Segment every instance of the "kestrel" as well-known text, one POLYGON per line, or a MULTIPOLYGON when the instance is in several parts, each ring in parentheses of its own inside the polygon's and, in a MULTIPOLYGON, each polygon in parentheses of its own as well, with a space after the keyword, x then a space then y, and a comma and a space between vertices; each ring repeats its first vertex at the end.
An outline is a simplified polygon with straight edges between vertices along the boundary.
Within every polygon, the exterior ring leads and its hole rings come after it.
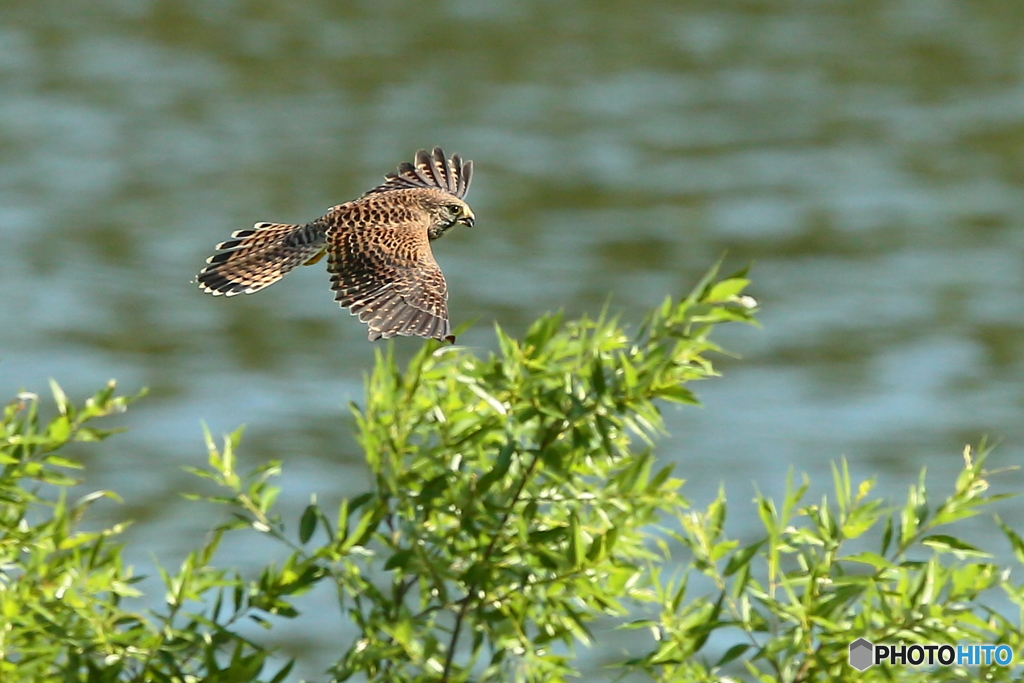
POLYGON ((403 162, 396 173, 387 174, 384 182, 355 200, 332 207, 325 216, 302 225, 257 222, 253 228, 234 232, 230 239, 215 246, 220 251, 206 260, 209 265, 196 276, 201 289, 214 295, 252 294, 274 283, 298 265, 313 265, 325 254, 336 301, 369 326, 369 341, 398 335, 453 340, 447 308, 447 285, 429 245, 457 223, 473 227, 475 216, 463 199, 471 181, 472 162, 455 155, 448 159, 439 147, 430 153, 420 149, 413 164, 403 162))

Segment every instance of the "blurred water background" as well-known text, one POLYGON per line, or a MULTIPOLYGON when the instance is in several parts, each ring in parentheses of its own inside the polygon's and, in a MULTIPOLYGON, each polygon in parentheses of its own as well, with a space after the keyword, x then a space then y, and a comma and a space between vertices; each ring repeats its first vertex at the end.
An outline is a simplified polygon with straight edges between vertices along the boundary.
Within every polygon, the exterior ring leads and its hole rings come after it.
MULTIPOLYGON (((810 474, 817 494, 829 491, 829 464, 845 456, 857 477, 878 476, 880 491, 896 500, 925 465, 936 489, 949 490, 964 445, 986 435, 999 444, 992 466, 1019 464, 1024 440, 1024 3, 945 0, 451 1, 273 2, 269 0, 5 0, 0 13, 0 394, 45 390, 51 376, 78 400, 114 377, 126 391, 149 386, 150 395, 121 420, 131 431, 83 454, 90 463, 83 488, 113 487, 126 502, 102 508, 111 519, 134 518, 132 562, 150 574, 155 560, 175 567, 209 522, 178 495, 197 486, 182 466, 204 464, 201 420, 216 434, 248 424, 241 454, 246 465, 282 458, 285 515, 297 515, 312 492, 329 505, 367 484, 344 404, 357 399, 373 353, 364 328, 333 303, 323 266, 302 269, 257 296, 215 300, 189 283, 215 242, 257 221, 304 222, 359 194, 421 147, 440 146, 474 160, 475 229, 454 229, 433 249, 448 278, 453 322, 478 321, 459 341, 483 352, 493 347, 493 321, 517 334, 545 310, 595 314, 605 303, 632 322, 667 294, 682 294, 724 252, 728 271, 750 262, 763 327, 725 330, 719 340, 742 358, 721 360, 724 378, 696 387, 705 407, 670 410, 660 458, 676 463, 693 501, 705 504, 724 481, 735 535, 755 534, 758 521, 748 502, 755 487, 778 495, 789 469, 810 474)), ((312 600, 301 620, 255 636, 305 658, 300 673, 314 678, 350 636, 331 609, 312 600)), ((270 551, 235 543, 224 556, 246 568, 270 551)), ((1009 471, 994 482, 1001 491, 1024 489, 1022 473, 1009 471)), ((998 508, 1011 524, 1024 519, 1020 498, 998 508)), ((618 633, 597 629, 608 656, 617 655, 618 633)), ((1000 537, 979 535, 978 545, 1009 555, 1000 537)), ((407 355, 420 342, 402 339, 399 352, 407 355)))

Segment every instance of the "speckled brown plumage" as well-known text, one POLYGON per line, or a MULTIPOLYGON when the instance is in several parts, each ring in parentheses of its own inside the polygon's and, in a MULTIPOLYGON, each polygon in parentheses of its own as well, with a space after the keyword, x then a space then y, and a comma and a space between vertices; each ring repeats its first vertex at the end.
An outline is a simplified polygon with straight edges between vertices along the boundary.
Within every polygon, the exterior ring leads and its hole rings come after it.
POLYGON ((333 207, 325 216, 303 225, 257 223, 252 229, 236 231, 229 240, 216 245, 219 252, 207 260, 208 264, 196 278, 203 290, 216 295, 251 294, 277 281, 298 265, 316 263, 325 252, 336 300, 369 326, 369 340, 401 335, 453 340, 448 316, 446 283, 429 245, 457 223, 473 226, 474 215, 463 199, 471 181, 472 163, 455 155, 448 159, 438 147, 431 153, 421 150, 413 163, 401 163, 398 172, 386 175, 385 182, 353 201, 333 207))

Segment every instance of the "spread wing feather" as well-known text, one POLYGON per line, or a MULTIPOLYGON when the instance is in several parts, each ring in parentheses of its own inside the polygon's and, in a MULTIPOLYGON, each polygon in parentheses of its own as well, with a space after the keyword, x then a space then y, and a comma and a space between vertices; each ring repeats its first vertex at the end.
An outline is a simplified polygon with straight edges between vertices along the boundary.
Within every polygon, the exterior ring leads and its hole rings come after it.
POLYGON ((385 182, 364 194, 364 196, 400 189, 423 188, 440 189, 462 199, 469 189, 473 166, 472 161, 464 161, 457 153, 448 160, 440 148, 435 147, 431 154, 422 149, 416 153, 415 163, 404 162, 398 166, 398 173, 390 173, 385 176, 385 182))
POLYGON ((453 341, 447 310, 447 286, 443 275, 431 252, 425 230, 411 226, 392 227, 395 238, 403 242, 404 249, 380 249, 379 234, 370 232, 366 226, 353 225, 347 228, 333 231, 328 236, 328 269, 331 273, 331 285, 337 301, 368 326, 370 341, 397 336, 418 336, 453 341))

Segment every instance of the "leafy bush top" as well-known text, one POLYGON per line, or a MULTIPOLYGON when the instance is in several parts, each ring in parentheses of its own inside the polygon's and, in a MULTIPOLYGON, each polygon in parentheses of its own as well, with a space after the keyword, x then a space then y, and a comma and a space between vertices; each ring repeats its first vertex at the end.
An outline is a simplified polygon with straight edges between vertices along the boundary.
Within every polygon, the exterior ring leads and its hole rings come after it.
MULTIPOLYGON (((629 673, 659 681, 721 681, 736 677, 767 681, 848 680, 847 645, 860 636, 878 642, 1000 642, 1021 650, 1021 622, 985 606, 986 591, 1000 590, 1005 604, 1024 605, 1024 588, 982 551, 944 529, 998 498, 987 494, 984 454, 965 451, 965 466, 948 498, 932 505, 922 481, 911 487, 906 505, 892 510, 871 495, 873 480, 854 485, 844 463, 834 468, 834 498, 805 502, 808 483, 790 484, 780 504, 758 495, 755 504, 765 535, 746 544, 727 537, 724 495, 700 511, 689 506, 670 467, 657 466, 651 447, 662 429, 661 402, 696 403, 687 383, 713 376, 711 331, 722 322, 752 322, 753 301, 741 294, 747 283, 744 272, 717 281, 714 270, 682 301, 665 300, 632 335, 610 316, 566 322, 558 314, 539 319, 521 341, 497 329, 498 351, 482 359, 466 349, 428 343, 400 370, 388 346, 367 378, 364 403, 352 408, 372 479, 369 489, 330 514, 313 500, 292 529, 274 512, 276 461, 243 475, 237 471, 238 432, 218 447, 208 434, 209 468, 193 471, 223 487, 223 495, 192 499, 224 505, 233 513, 174 573, 162 570, 166 605, 150 615, 125 611, 120 600, 138 594, 138 580, 121 562, 117 537, 123 526, 86 534, 77 526, 100 491, 69 504, 64 494, 45 496, 74 482, 65 472, 80 465, 58 453, 69 441, 105 438, 91 421, 124 409, 132 399, 115 396, 113 383, 77 408, 53 385, 58 414, 44 425, 35 396, 21 394, 4 411, 0 461, 0 681, 284 681, 292 665, 268 672, 267 649, 242 637, 232 627, 244 618, 269 626, 266 616, 298 617, 292 598, 325 581, 336 588, 338 607, 359 631, 354 641, 340 643, 330 680, 357 676, 373 681, 561 681, 576 676, 575 647, 590 644, 593 621, 608 614, 651 633, 651 645, 610 670, 610 679, 629 673), (285 543, 290 555, 251 582, 213 564, 214 554, 225 533, 259 533, 285 543), (697 575, 708 588, 694 593, 690 580, 697 575), (878 551, 863 550, 869 538, 878 551)), ((857 675, 859 680, 1011 680, 1007 668, 914 670, 879 666, 857 675)), ((996 520, 1023 563, 1024 543, 1014 529, 996 520)))

